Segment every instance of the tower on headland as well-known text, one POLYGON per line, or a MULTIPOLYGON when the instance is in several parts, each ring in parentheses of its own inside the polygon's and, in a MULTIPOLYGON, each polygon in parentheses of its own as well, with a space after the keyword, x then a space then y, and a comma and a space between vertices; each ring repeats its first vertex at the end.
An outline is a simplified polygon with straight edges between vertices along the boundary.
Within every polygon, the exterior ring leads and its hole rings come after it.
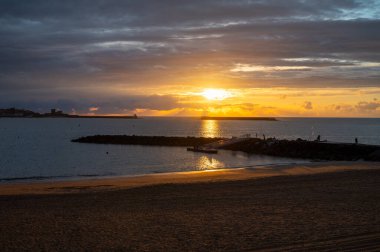
POLYGON ((50 114, 53 115, 61 115, 64 113, 62 111, 54 108, 53 110, 52 108, 50 114))

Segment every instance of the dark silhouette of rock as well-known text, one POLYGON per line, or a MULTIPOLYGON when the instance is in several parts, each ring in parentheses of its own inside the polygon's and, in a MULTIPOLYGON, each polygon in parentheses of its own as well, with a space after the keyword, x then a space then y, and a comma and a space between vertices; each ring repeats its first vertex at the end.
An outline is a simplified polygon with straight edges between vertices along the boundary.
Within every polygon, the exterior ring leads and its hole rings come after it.
POLYGON ((105 144, 135 145, 140 145, 163 146, 197 146, 206 144, 218 141, 223 138, 216 138, 194 137, 175 137, 153 136, 139 136, 131 135, 133 136, 125 135, 97 135, 93 136, 82 137, 77 139, 72 140, 72 142, 86 143, 105 144))
MULTIPOLYGON (((278 140, 274 138, 263 139, 255 138, 249 138, 237 143, 235 143, 222 147, 222 149, 241 151, 248 153, 294 158, 299 158, 315 160, 353 161, 357 160, 380 161, 380 146, 359 144, 337 143, 307 141, 299 138, 296 140, 278 140)), ((222 140, 223 138, 187 137, 144 136, 112 135, 97 135, 84 137, 72 140, 72 142, 86 143, 107 144, 138 145, 165 146, 198 146, 222 140)))
POLYGON ((380 161, 380 149, 379 149, 377 150, 376 150, 371 153, 370 153, 366 159, 366 160, 371 161, 380 161))
POLYGON ((299 158, 323 160, 350 161, 359 160, 380 161, 380 147, 373 145, 364 145, 341 143, 333 143, 309 141, 300 139, 294 140, 281 140, 269 139, 265 140, 257 139, 247 139, 247 141, 242 142, 225 147, 225 149, 248 152, 246 153, 262 154, 276 156, 295 158, 299 158))
POLYGON ((203 116, 202 115, 201 120, 243 120, 266 121, 277 121, 277 119, 272 117, 227 117, 209 116, 203 116))

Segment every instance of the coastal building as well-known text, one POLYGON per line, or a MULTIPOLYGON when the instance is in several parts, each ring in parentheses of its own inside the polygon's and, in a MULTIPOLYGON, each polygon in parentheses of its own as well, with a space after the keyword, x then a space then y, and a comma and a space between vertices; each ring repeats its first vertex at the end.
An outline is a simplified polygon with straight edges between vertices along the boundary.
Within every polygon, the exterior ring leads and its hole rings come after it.
POLYGON ((61 110, 55 109, 51 109, 51 113, 50 114, 55 116, 59 116, 64 114, 63 113, 61 110))

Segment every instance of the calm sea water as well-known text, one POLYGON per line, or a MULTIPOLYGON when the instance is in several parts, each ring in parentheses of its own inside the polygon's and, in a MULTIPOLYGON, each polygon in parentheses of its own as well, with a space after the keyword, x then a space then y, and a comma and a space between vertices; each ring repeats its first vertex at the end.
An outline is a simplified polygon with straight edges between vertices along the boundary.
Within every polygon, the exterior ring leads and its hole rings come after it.
POLYGON ((315 139, 317 135, 321 135, 321 139, 340 142, 353 142, 356 136, 361 143, 374 144, 380 144, 380 119, 313 119, 281 118, 278 122, 264 121, 202 121, 196 118, 144 118, 140 120, 110 119, 81 119, 49 118, 43 119, 21 118, 0 118, 0 181, 4 182, 22 179, 34 180, 39 179, 74 179, 95 176, 113 176, 185 171, 223 168, 244 167, 252 167, 269 164, 306 162, 299 160, 245 154, 240 152, 221 151, 216 155, 187 152, 185 148, 175 147, 158 147, 136 146, 101 145, 73 143, 69 140, 82 136, 98 134, 122 134, 174 136, 184 136, 229 137, 247 134, 271 137, 290 139, 295 139, 299 137, 305 139, 315 139))

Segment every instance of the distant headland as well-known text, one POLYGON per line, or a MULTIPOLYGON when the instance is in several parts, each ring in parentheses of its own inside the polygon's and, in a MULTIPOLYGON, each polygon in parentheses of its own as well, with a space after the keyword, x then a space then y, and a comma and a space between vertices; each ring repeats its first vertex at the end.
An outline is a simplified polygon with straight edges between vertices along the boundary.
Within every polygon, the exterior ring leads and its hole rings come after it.
POLYGON ((106 118, 133 119, 138 119, 137 115, 136 114, 129 116, 115 116, 93 115, 75 115, 67 114, 60 110, 55 109, 51 109, 50 113, 40 113, 29 110, 12 108, 7 108, 9 109, 0 109, 0 118, 2 117, 13 118, 106 118))
POLYGON ((255 120, 272 121, 277 121, 277 119, 272 117, 228 117, 210 116, 203 116, 202 115, 201 120, 255 120))

